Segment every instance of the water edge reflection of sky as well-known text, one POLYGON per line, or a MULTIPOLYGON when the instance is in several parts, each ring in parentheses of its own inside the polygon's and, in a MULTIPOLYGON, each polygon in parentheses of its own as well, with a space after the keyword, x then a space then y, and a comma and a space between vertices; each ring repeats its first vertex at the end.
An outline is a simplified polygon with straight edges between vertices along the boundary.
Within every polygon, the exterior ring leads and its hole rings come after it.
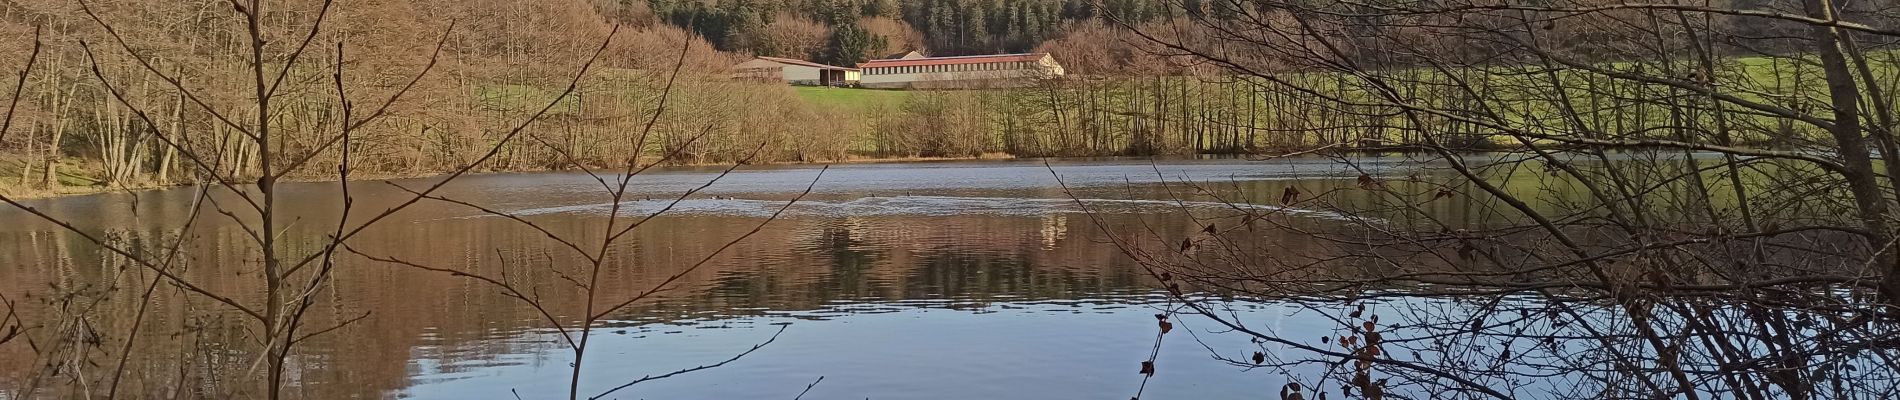
MULTIPOLYGON (((1224 188, 1241 207, 1272 208, 1284 185, 1350 185, 1356 171, 1326 159, 1266 163, 1230 160, 1057 162, 1052 167, 1082 204, 1059 187, 1049 168, 1035 161, 848 165, 828 171, 811 198, 753 237, 685 277, 678 289, 613 316, 618 321, 596 331, 584 378, 583 397, 637 377, 722 361, 785 329, 776 342, 724 367, 637 385, 610 398, 791 398, 820 376, 825 378, 806 399, 1079 399, 1128 398, 1141 384, 1138 366, 1151 350, 1161 301, 1142 272, 1107 242, 1081 207, 1100 212, 1108 231, 1195 232, 1185 215, 1232 213, 1231 205, 1158 184, 1186 180, 1224 188)), ((544 398, 564 396, 571 353, 529 308, 471 281, 352 259, 339 266, 334 299, 316 324, 367 314, 371 317, 310 345, 297 393, 306 398, 544 398)), ((645 289, 757 224, 818 175, 812 167, 763 167, 731 174, 609 250, 615 263, 602 279, 608 299, 645 289)), ((514 272, 524 285, 550 290, 549 303, 572 306, 577 300, 553 291, 565 284, 560 277, 539 271, 576 263, 538 233, 471 209, 427 202, 353 241, 365 251, 459 269, 514 272)), ((1268 397, 1287 380, 1273 372, 1235 367, 1210 358, 1210 348, 1238 358, 1257 348, 1242 336, 1209 334, 1214 328, 1191 318, 1181 320, 1163 350, 1146 398, 1242 399, 1268 397)), ((563 233, 584 237, 601 229, 610 208, 585 174, 485 174, 451 184, 443 195, 513 212, 563 233)), ((82 276, 110 278, 97 253, 45 227, 30 223, 0 228, 0 239, 23 245, 0 253, 1 290, 16 291, 82 276)), ((110 195, 38 201, 35 206, 77 219, 78 226, 135 236, 177 227, 191 197, 188 189, 141 194, 137 202, 110 195)), ((187 252, 193 278, 239 292, 251 284, 243 275, 251 260, 240 230, 213 222, 187 252)), ((709 180, 717 170, 679 169, 637 179, 636 198, 621 204, 629 216, 665 208, 667 198, 709 180)), ((334 221, 335 184, 287 185, 286 208, 299 221, 334 221)), ((1318 337, 1332 327, 1307 324, 1290 308, 1265 304, 1245 312, 1251 321, 1278 327, 1288 334, 1318 337)), ((146 342, 155 347, 205 345, 174 338, 197 305, 158 310, 146 342)), ((367 210, 401 199, 401 193, 383 184, 362 181, 351 188, 367 210)), ((328 225, 292 225, 293 249, 308 251, 328 225)), ((161 377, 178 362, 157 351, 134 367, 161 377)), ((243 348, 241 328, 225 326, 210 338, 221 347, 243 348)), ((1307 224, 1338 224, 1326 210, 1283 210, 1307 224)), ((1414 167, 1400 158, 1365 163, 1393 175, 1414 167)), ((413 187, 429 180, 396 181, 413 187)))

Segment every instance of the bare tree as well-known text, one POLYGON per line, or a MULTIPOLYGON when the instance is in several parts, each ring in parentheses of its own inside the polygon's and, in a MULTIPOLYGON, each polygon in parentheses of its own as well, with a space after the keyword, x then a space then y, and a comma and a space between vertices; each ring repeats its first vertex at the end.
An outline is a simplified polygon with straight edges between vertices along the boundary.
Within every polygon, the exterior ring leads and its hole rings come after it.
MULTIPOLYGON (((575 358, 568 392, 571 399, 582 396, 581 378, 590 340, 604 319, 662 292, 776 219, 777 213, 654 287, 623 298, 600 281, 604 272, 637 266, 622 264, 610 251, 638 228, 718 181, 718 177, 680 195, 661 209, 628 222, 620 209, 636 187, 635 177, 653 168, 680 161, 683 153, 716 131, 710 123, 654 158, 648 146, 664 135, 658 133, 693 49, 693 39, 685 37, 653 109, 641 112, 642 130, 611 153, 621 171, 610 176, 594 171, 599 164, 576 157, 569 145, 538 128, 564 107, 581 102, 602 81, 597 65, 611 53, 619 27, 613 27, 566 79, 565 88, 540 102, 476 153, 428 185, 395 187, 405 193, 385 210, 358 211, 352 180, 371 128, 397 117, 404 101, 434 71, 457 33, 454 22, 441 31, 425 64, 392 87, 378 90, 356 87, 344 35, 333 34, 336 5, 327 0, 308 10, 257 0, 230 2, 243 74, 242 94, 225 93, 204 78, 187 75, 187 61, 156 56, 132 40, 93 2, 77 4, 110 44, 105 52, 86 40, 79 43, 104 103, 91 136, 100 142, 101 159, 117 161, 115 183, 142 179, 148 171, 163 177, 176 160, 200 186, 186 223, 169 239, 151 246, 82 228, 56 215, 2 195, 0 201, 53 225, 135 269, 120 269, 108 283, 61 289, 55 318, 29 325, 19 317, 13 298, 0 297, 7 311, 0 323, 0 343, 34 339, 33 330, 42 325, 57 345, 36 349, 43 366, 24 393, 29 397, 43 388, 71 396, 115 398, 126 392, 128 365, 140 352, 141 329, 160 292, 178 292, 189 301, 204 301, 222 310, 198 310, 206 315, 230 314, 244 319, 244 332, 257 347, 244 350, 242 365, 215 367, 223 384, 201 389, 213 396, 284 398, 303 368, 294 360, 305 344, 371 317, 368 312, 321 323, 310 310, 334 299, 333 277, 354 253, 370 260, 446 272, 493 284, 537 310, 567 339, 575 358), (572 281, 586 305, 557 315, 580 315, 579 321, 559 318, 537 288, 522 288, 505 273, 495 279, 454 266, 431 267, 360 252, 349 240, 413 205, 436 201, 506 215, 437 193, 464 175, 489 167, 523 147, 546 151, 597 180, 616 205, 599 242, 548 235, 588 261, 571 272, 569 266, 549 266, 558 273, 588 278, 572 281), (181 250, 194 237, 200 218, 228 220, 247 239, 240 250, 256 257, 242 267, 258 280, 255 293, 200 283, 184 272, 181 250), (340 194, 334 221, 300 221, 283 211, 281 184, 311 169, 329 169, 340 194), (127 298, 134 304, 126 329, 108 343, 90 322, 108 300, 127 298), (332 224, 315 243, 286 243, 286 233, 293 225, 332 224), (202 116, 213 134, 185 136, 187 115, 202 116), (329 58, 320 56, 329 37, 338 37, 329 58), (369 108, 358 105, 369 91, 377 91, 369 108)), ((729 359, 660 375, 631 378, 599 394, 603 396, 646 382, 726 365, 773 342, 771 338, 729 359)), ((724 172, 729 173, 759 157, 769 143, 760 143, 724 172)), ((527 227, 549 232, 526 218, 508 216, 527 227)), ((812 190, 813 185, 779 209, 780 214, 812 190)))
POLYGON ((1308 153, 1331 156, 1360 176, 1337 184, 1296 183, 1269 194, 1209 183, 1175 184, 1179 198, 1210 198, 1236 205, 1225 216, 1196 215, 1185 228, 1119 233, 1114 241, 1187 308, 1223 331, 1253 337, 1257 350, 1214 349, 1219 360, 1284 375, 1283 400, 1333 392, 1369 398, 1886 398, 1896 396, 1894 300, 1900 298, 1891 207, 1896 198, 1893 164, 1874 161, 1892 150, 1893 59, 1882 49, 1896 38, 1888 8, 1823 0, 1752 2, 1649 3, 1573 0, 1550 3, 1330 1, 1223 2, 1238 14, 1179 21, 1164 32, 1123 24, 1172 57, 1191 57, 1323 114, 1310 123, 1343 130, 1350 142, 1378 141, 1420 160, 1417 168, 1364 164, 1340 145, 1308 153), (1275 302, 1310 311, 1308 325, 1330 326, 1333 333, 1314 338, 1234 312, 1236 303, 1275 302), (1312 238, 1310 242, 1254 245, 1261 229, 1312 238), (1343 218, 1312 223, 1299 209, 1336 210, 1343 218), (1173 40, 1183 31, 1212 42, 1173 40))
MULTIPOLYGON (((39 58, 42 45, 39 29, 36 27, 32 47, 24 65, 18 73, 13 94, 9 99, 7 109, 4 116, 0 116, 0 142, 4 141, 7 133, 11 131, 13 121, 17 111, 21 94, 39 58)), ((6 297, 5 293, 0 293, 0 305, 6 308, 4 316, 0 316, 0 346, 25 336, 26 323, 20 318, 18 307, 12 299, 6 297)))
MULTIPOLYGON (((257 345, 248 369, 263 371, 255 389, 232 387, 230 396, 283 397, 292 357, 300 344, 365 318, 367 314, 325 326, 311 326, 305 317, 327 287, 348 239, 405 208, 432 197, 437 190, 493 158, 575 91, 611 42, 611 34, 578 69, 566 90, 518 124, 482 156, 462 165, 429 187, 411 190, 413 196, 387 209, 355 216, 349 184, 358 131, 391 115, 391 110, 433 70, 454 29, 444 29, 427 64, 404 84, 376 101, 373 108, 357 108, 358 100, 346 84, 345 43, 338 41, 330 60, 314 60, 334 5, 327 0, 302 19, 302 26, 273 24, 280 19, 265 2, 253 0, 230 3, 247 43, 243 50, 250 92, 241 105, 218 104, 229 97, 206 93, 169 60, 152 57, 131 42, 88 1, 78 5, 133 68, 124 76, 114 76, 121 70, 106 68, 92 43, 81 42, 92 76, 110 106, 124 111, 100 115, 111 136, 105 151, 144 152, 143 140, 162 141, 165 159, 181 159, 204 185, 199 190, 200 203, 174 240, 153 252, 74 225, 55 215, 0 195, 0 200, 62 229, 154 275, 135 295, 142 296, 128 334, 110 350, 101 347, 98 352, 115 359, 99 383, 86 378, 90 362, 56 363, 56 368, 69 368, 83 389, 97 383, 105 398, 117 397, 128 359, 134 354, 147 304, 161 285, 207 300, 250 320, 257 345), (202 208, 230 220, 245 233, 257 253, 261 299, 200 285, 173 268, 202 208), (342 189, 336 226, 313 251, 295 252, 278 241, 289 221, 280 220, 279 183, 325 154, 335 154, 334 180, 342 189), (328 68, 333 101, 317 126, 326 132, 305 146, 286 146, 297 137, 289 133, 312 125, 288 125, 285 111, 313 106, 292 91, 305 91, 312 72, 328 68), (155 133, 167 129, 178 131, 188 103, 194 113, 208 116, 219 129, 242 138, 207 148, 182 142, 183 136, 155 133), (161 123, 137 96, 152 90, 126 90, 126 80, 164 82, 172 104, 172 124, 161 123), (280 35, 294 38, 287 46, 272 40, 280 35), (233 157, 232 145, 252 154, 233 157), (239 183, 241 175, 255 176, 255 180, 239 183), (245 110, 245 117, 230 110, 245 110)), ((6 298, 7 317, 0 325, 8 342, 27 335, 13 299, 6 298)), ((146 162, 144 156, 118 157, 121 153, 108 153, 105 158, 123 160, 121 179, 134 179, 146 162)), ((99 344, 84 338, 68 342, 61 354, 84 359, 94 352, 79 349, 99 344)), ((16 105, 37 55, 37 46, 9 101, 16 105)), ((87 301, 74 306, 69 314, 81 319, 95 302, 87 301)), ((14 107, 10 107, 1 132, 10 131, 14 107)), ((79 324, 59 332, 85 332, 79 324)), ((105 296, 117 289, 109 287, 95 294, 105 296)), ((628 160, 639 160, 637 150, 628 160)))
MULTIPOLYGON (((750 230, 729 240, 689 265, 685 265, 655 285, 628 296, 613 298, 615 291, 602 281, 602 273, 611 269, 649 268, 653 266, 627 265, 613 254, 615 247, 631 239, 628 235, 704 190, 756 157, 767 145, 762 142, 751 154, 702 184, 665 201, 663 207, 626 222, 621 219, 632 201, 637 177, 655 167, 675 161, 691 144, 708 136, 709 128, 685 140, 685 145, 673 147, 657 160, 644 160, 639 156, 653 140, 654 127, 668 110, 668 101, 692 44, 689 40, 680 51, 680 63, 675 65, 660 95, 659 105, 646 120, 641 131, 631 140, 634 150, 618 162, 621 171, 603 175, 541 137, 530 138, 567 158, 568 166, 587 174, 599 187, 610 205, 603 230, 590 242, 587 236, 571 237, 556 233, 559 229, 493 207, 397 185, 397 189, 424 199, 454 205, 495 217, 504 218, 543 235, 556 246, 581 259, 577 265, 554 264, 543 267, 566 280, 581 298, 580 310, 563 309, 543 297, 544 293, 508 274, 506 266, 499 271, 489 272, 451 266, 436 266, 373 253, 345 245, 345 250, 370 260, 413 269, 442 273, 486 284, 534 309, 543 321, 557 331, 561 342, 573 355, 567 394, 569 399, 583 398, 582 378, 589 347, 596 328, 622 310, 675 287, 676 283, 715 259, 730 248, 764 229, 766 225, 778 219, 786 210, 812 192, 824 172, 823 168, 805 189, 750 230), (578 320, 560 317, 578 314, 578 320)), ((776 340, 783 327, 770 338, 730 358, 700 366, 631 379, 586 398, 597 399, 642 383, 723 366, 753 353, 776 340)), ((580 77, 569 83, 569 91, 578 86, 580 77)))

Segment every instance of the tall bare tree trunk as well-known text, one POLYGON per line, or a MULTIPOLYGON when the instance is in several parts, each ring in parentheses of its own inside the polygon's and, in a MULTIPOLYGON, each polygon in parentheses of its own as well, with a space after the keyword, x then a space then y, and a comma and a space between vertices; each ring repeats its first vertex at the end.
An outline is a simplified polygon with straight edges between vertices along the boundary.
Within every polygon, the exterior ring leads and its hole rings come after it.
POLYGON ((177 153, 176 145, 181 145, 184 139, 185 117, 185 96, 181 91, 176 98, 173 107, 172 126, 169 131, 161 131, 159 135, 164 135, 167 139, 158 144, 163 148, 161 156, 155 168, 155 181, 161 184, 170 183, 170 175, 177 153))
MULTIPOLYGON (((1883 294, 1890 300, 1900 298, 1900 265, 1887 245, 1893 240, 1885 221, 1887 200, 1882 194, 1871 158, 1868 142, 1862 131, 1859 103, 1861 96, 1853 71, 1841 47, 1840 32, 1831 26, 1814 25, 1811 31, 1820 58, 1830 97, 1833 123, 1829 130, 1835 141, 1846 169, 1843 173, 1865 228, 1872 236, 1869 244, 1876 250, 1876 262, 1888 269, 1882 285, 1883 294)), ((1806 12, 1813 18, 1826 21, 1835 21, 1835 9, 1832 0, 1806 0, 1806 12)))
POLYGON ((40 126, 36 121, 27 125, 28 127, 24 141, 23 156, 20 161, 21 165, 19 179, 19 184, 23 186, 30 185, 32 174, 34 170, 35 162, 33 158, 35 154, 34 148, 36 135, 40 130, 40 126))
MULTIPOLYGON (((48 146, 45 151, 42 161, 43 165, 40 186, 44 188, 54 188, 59 185, 58 174, 58 164, 62 157, 60 146, 68 126, 66 118, 72 104, 77 87, 73 86, 62 96, 56 90, 54 101, 55 106, 54 121, 51 135, 48 139, 48 146)), ((57 78, 54 87, 58 87, 57 78)))

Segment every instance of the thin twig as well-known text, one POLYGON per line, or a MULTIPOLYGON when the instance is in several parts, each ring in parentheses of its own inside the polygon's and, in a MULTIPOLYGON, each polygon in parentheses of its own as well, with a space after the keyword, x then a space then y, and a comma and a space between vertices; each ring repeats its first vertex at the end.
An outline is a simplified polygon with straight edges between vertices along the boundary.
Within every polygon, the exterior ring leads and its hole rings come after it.
POLYGON ((32 48, 23 68, 18 74, 18 79, 7 109, 4 118, 0 120, 0 143, 4 143, 5 138, 10 130, 11 125, 28 79, 38 59, 43 44, 41 38, 42 27, 36 25, 35 28, 32 48))
POLYGON ((766 340, 751 347, 751 348, 722 361, 716 363, 678 370, 659 375, 650 375, 639 378, 607 390, 597 395, 590 397, 590 399, 599 399, 615 392, 641 383, 668 378, 694 372, 720 367, 736 361, 773 343, 790 325, 781 325, 779 330, 766 340))
POLYGON ((824 376, 821 376, 814 381, 806 386, 793 400, 802 400, 803 396, 807 394, 825 378, 824 376))

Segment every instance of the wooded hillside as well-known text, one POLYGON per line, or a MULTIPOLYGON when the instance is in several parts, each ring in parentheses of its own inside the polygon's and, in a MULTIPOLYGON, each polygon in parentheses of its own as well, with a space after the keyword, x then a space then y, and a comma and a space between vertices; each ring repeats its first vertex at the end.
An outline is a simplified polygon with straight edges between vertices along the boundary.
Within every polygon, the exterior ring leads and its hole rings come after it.
MULTIPOLYGON (((271 117, 282 135, 272 152, 313 165, 340 155, 321 132, 335 131, 339 112, 330 75, 340 66, 349 97, 377 106, 401 92, 374 124, 357 129, 362 138, 356 157, 363 174, 393 176, 425 175, 468 160, 554 96, 619 20, 632 11, 608 3, 583 0, 522 1, 502 0, 368 0, 331 3, 320 30, 309 32, 326 1, 268 2, 264 52, 293 67, 278 87, 277 101, 287 112, 271 117), (299 60, 281 58, 308 43, 299 60)), ((251 93, 249 34, 228 3, 217 1, 91 0, 27 0, 0 4, 0 58, 13 75, 32 52, 36 29, 42 44, 33 70, 25 77, 14 125, 0 139, 0 191, 60 192, 76 186, 135 187, 194 181, 170 140, 197 154, 216 154, 225 177, 243 178, 258 152, 223 116, 243 114, 251 93)), ((613 136, 654 111, 667 73, 679 61, 684 72, 673 101, 694 111, 669 115, 662 132, 709 131, 721 139, 694 144, 688 160, 732 159, 772 138, 732 139, 730 135, 765 134, 747 130, 746 119, 770 117, 781 127, 821 120, 787 88, 724 82, 719 72, 739 59, 684 30, 664 24, 625 24, 579 89, 530 129, 536 136, 582 160, 598 160, 632 153, 627 142, 613 136)), ((520 144, 482 168, 493 170, 544 170, 556 156, 549 146, 520 144)), ((774 145, 762 160, 785 159, 774 145)))
MULTIPOLYGON (((1381 37, 1331 44, 1357 67, 1411 74, 1399 90, 1428 94, 1467 72, 1548 62, 1499 56, 1508 46, 1464 39, 1389 15, 1293 36, 1244 31, 1248 25, 1296 26, 1283 9, 1240 9, 1234 1, 1032 0, 377 0, 266 2, 262 48, 250 49, 251 35, 227 2, 212 0, 18 0, 0 5, 1 45, 0 65, 12 72, 24 67, 37 28, 44 46, 21 90, 18 119, 0 140, 0 190, 45 193, 201 182, 179 152, 210 155, 221 179, 247 179, 265 152, 294 165, 289 177, 316 175, 343 155, 332 139, 341 119, 335 87, 382 116, 354 130, 353 164, 361 176, 425 176, 471 162, 551 101, 555 106, 479 168, 495 172, 620 164, 625 158, 678 154, 671 161, 689 163, 833 161, 856 157, 1074 156, 1235 153, 1353 143, 1407 143, 1409 122, 1380 107, 1342 107, 1315 99, 1365 99, 1370 89, 1348 85, 1337 64, 1321 64, 1284 49, 1311 45, 1317 37, 1381 37), (1034 88, 944 93, 875 93, 732 81, 724 70, 752 54, 772 54, 844 64, 909 48, 940 55, 1022 51, 1053 52, 1072 75, 1034 88), (279 134, 264 153, 226 115, 244 115, 256 85, 248 63, 254 52, 288 69, 269 120, 279 134), (571 93, 554 102, 577 69, 617 25, 623 28, 571 93), (1407 48, 1431 48, 1458 55, 1461 68, 1433 72, 1407 48), (1251 74, 1283 74, 1279 79, 1313 84, 1317 92, 1277 89, 1251 74), (655 121, 649 148, 634 138, 664 103, 672 110, 655 121), (1232 47, 1235 36, 1275 46, 1232 47), (328 18, 312 36, 317 14, 328 18), (331 81, 341 66, 341 86, 331 81)), ((1784 22, 1711 19, 1703 23, 1754 40, 1709 52, 1711 72, 1698 77, 1752 89, 1746 96, 1785 99, 1794 107, 1817 107, 1807 91, 1820 86, 1811 61, 1797 53, 1800 28, 1784 22)), ((1552 19, 1534 28, 1549 53, 1587 67, 1629 72, 1685 71, 1679 50, 1656 50, 1603 13, 1552 19)), ((1429 99, 1523 110, 1522 121, 1553 119, 1566 113, 1517 103, 1550 95, 1522 89, 1539 75, 1486 74, 1486 79, 1464 82, 1487 91, 1438 93, 1429 99)), ((1552 75, 1592 89, 1564 95, 1579 103, 1679 97, 1666 86, 1595 82, 1567 72, 1552 75)), ((1642 103, 1579 116, 1588 124, 1607 126, 1656 124, 1682 118, 1642 103)), ((1847 15, 1870 19, 1871 10, 1847 8, 1847 15)), ((1481 149, 1494 144, 1473 138, 1463 145, 1481 149)), ((1504 20, 1479 19, 1471 24, 1505 26, 1504 20)), ((1442 129, 1458 134, 1474 127, 1455 124, 1442 129)), ((1895 70, 1874 61, 1869 73, 1895 70)), ((1750 123, 1772 125, 1786 122, 1763 117, 1750 123)))
POLYGON ((272 117, 282 140, 269 152, 317 166, 342 154, 324 139, 339 119, 331 75, 340 65, 347 93, 362 102, 398 95, 374 124, 358 128, 357 166, 363 175, 421 176, 472 160, 516 123, 555 97, 584 59, 617 25, 624 28, 577 90, 528 130, 535 141, 514 144, 481 168, 489 170, 540 170, 567 161, 594 166, 635 152, 626 135, 657 110, 668 73, 677 61, 683 71, 670 100, 684 112, 667 113, 653 131, 662 145, 645 153, 678 151, 682 162, 839 160, 853 154, 880 156, 959 156, 1004 151, 1036 155, 1125 152, 1127 141, 1095 140, 1093 150, 1034 150, 1003 144, 1023 135, 1031 115, 997 107, 1027 106, 1029 92, 958 96, 982 102, 948 108, 933 95, 910 104, 882 101, 846 107, 825 102, 826 93, 725 80, 726 68, 752 54, 790 56, 846 64, 895 51, 916 49, 939 55, 1019 51, 1075 51, 1073 72, 1116 73, 1166 64, 1122 43, 1139 40, 1100 21, 1105 11, 1161 19, 1166 13, 1146 2, 1059 0, 714 0, 419 0, 302 0, 264 3, 264 48, 250 49, 250 32, 229 3, 211 0, 22 0, 0 4, 0 44, 0 59, 17 72, 33 49, 36 30, 42 44, 34 69, 23 82, 16 122, 0 140, 0 191, 56 193, 79 187, 126 188, 199 181, 178 153, 215 154, 221 177, 244 179, 260 153, 225 116, 245 114, 243 104, 255 97, 248 61, 255 50, 290 67, 277 95, 286 112, 272 117), (957 110, 968 111, 962 128, 911 129, 907 137, 887 137, 873 130, 957 110), (1062 42, 1066 31, 1083 36, 1062 42))

